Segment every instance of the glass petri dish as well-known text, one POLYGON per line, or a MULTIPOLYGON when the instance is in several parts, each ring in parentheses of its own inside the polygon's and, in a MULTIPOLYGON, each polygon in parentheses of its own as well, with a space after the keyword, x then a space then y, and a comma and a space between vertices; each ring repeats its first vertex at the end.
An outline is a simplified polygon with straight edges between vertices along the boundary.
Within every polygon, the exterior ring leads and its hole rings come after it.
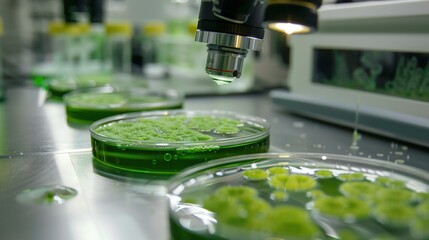
POLYGON ((49 82, 47 87, 49 94, 51 98, 61 100, 64 95, 74 90, 81 89, 89 88, 106 86, 112 82, 113 78, 112 74, 108 73, 95 73, 91 74, 83 74, 71 77, 65 77, 61 78, 53 79, 49 82))
POLYGON ((429 174, 418 169, 379 160, 337 155, 301 153, 284 153, 280 154, 269 153, 245 155, 221 159, 187 169, 170 179, 168 188, 169 204, 169 217, 172 239, 273 239, 428 239, 429 205, 429 174))
POLYGON ((183 94, 171 89, 170 90, 160 91, 151 90, 143 88, 134 88, 116 89, 109 87, 102 88, 96 88, 76 90, 65 95, 64 98, 68 123, 89 124, 100 119, 115 115, 131 112, 151 111, 155 110, 174 109, 178 109, 182 108, 184 100, 183 94))
POLYGON ((224 111, 197 111, 171 110, 169 111, 156 111, 141 113, 131 113, 103 119, 94 123, 90 126, 92 150, 95 161, 111 168, 118 169, 124 172, 138 173, 141 177, 147 175, 152 176, 156 175, 160 178, 167 178, 189 166, 219 158, 249 153, 258 153, 267 152, 269 148, 269 132, 270 126, 267 121, 261 118, 224 111))

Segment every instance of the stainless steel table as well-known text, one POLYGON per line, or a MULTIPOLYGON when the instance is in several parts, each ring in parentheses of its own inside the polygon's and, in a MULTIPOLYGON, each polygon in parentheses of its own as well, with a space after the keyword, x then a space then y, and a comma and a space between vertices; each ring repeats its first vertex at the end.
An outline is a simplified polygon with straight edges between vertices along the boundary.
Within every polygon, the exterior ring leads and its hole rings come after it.
MULTIPOLYGON (((2 141, 0 148, 0 239, 92 239, 148 239, 163 240, 169 239, 165 190, 163 183, 144 180, 122 179, 115 179, 97 174, 93 169, 90 148, 90 138, 88 126, 69 126, 66 121, 65 106, 60 102, 47 101, 44 91, 30 86, 21 86, 8 89, 6 101, 0 104, 2 115, 0 134, 2 141), (43 205, 27 203, 20 200, 29 190, 46 186, 67 186, 77 190, 77 196, 63 204, 43 205)), ((429 171, 429 152, 424 148, 402 142, 398 139, 389 139, 363 132, 361 140, 356 143, 358 147, 351 147, 353 130, 305 118, 288 113, 284 108, 272 104, 267 93, 222 96, 188 97, 185 102, 185 109, 200 110, 216 109, 232 111, 266 118, 271 124, 271 152, 311 152, 350 155, 373 158, 414 166, 429 171)))

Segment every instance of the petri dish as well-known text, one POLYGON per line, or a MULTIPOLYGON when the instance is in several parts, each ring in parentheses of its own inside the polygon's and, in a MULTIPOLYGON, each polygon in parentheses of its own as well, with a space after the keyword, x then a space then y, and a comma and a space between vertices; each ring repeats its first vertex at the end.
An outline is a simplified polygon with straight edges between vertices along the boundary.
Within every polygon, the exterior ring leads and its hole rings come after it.
MULTIPOLYGON (((90 126, 93 161, 98 162, 94 166, 101 164, 109 168, 120 170, 111 172, 119 172, 124 175, 144 176, 156 176, 160 179, 167 179, 181 170, 199 163, 206 162, 219 158, 249 153, 260 153, 267 152, 269 148, 269 132, 270 126, 266 120, 258 117, 244 115, 226 111, 201 111, 167 110, 138 113, 130 113, 103 119, 94 123, 90 126), (134 174, 125 174, 130 171, 134 174)), ((98 165, 96 169, 102 169, 98 165)))
POLYGON ((257 240, 278 239, 428 239, 429 205, 429 173, 410 167, 379 160, 347 156, 307 153, 267 153, 245 155, 221 159, 189 168, 171 178, 168 187, 170 228, 172 239, 253 239, 257 240))
POLYGON ((103 88, 96 88, 76 90, 64 96, 65 108, 66 106, 67 119, 69 123, 84 124, 90 124, 100 119, 115 115, 131 112, 151 111, 155 110, 174 109, 178 109, 182 108, 184 100, 184 95, 172 89, 168 90, 160 91, 151 90, 143 88, 131 88, 117 89, 109 87, 105 87, 103 88))
POLYGON ((89 88, 106 86, 112 82, 113 78, 112 74, 108 73, 95 73, 91 74, 83 74, 71 77, 68 77, 53 79, 48 83, 48 91, 51 98, 55 99, 59 99, 61 100, 64 95, 74 90, 81 89, 89 88))

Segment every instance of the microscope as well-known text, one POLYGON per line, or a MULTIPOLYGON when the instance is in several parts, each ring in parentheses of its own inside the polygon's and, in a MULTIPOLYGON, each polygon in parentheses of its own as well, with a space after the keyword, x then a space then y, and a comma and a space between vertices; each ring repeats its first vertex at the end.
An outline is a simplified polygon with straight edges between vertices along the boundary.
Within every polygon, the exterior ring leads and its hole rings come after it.
POLYGON ((228 84, 239 78, 240 78, 245 57, 249 50, 258 51, 261 49, 264 32, 265 27, 288 34, 313 32, 317 29, 317 9, 321 6, 322 0, 208 0, 201 0, 198 24, 195 39, 197 42, 207 43, 208 52, 205 70, 214 82, 220 85, 228 84))

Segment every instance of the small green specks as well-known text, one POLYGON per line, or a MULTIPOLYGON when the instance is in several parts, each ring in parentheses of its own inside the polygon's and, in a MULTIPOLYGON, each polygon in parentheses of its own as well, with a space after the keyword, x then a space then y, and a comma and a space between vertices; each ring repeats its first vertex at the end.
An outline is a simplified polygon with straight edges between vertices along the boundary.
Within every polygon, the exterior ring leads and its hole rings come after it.
POLYGON ((321 178, 329 178, 333 177, 333 173, 329 170, 316 170, 315 173, 316 177, 321 178))
POLYGON ((365 175, 364 174, 359 172, 354 172, 356 173, 343 173, 338 175, 337 178, 343 181, 360 181, 365 179, 365 175))
POLYGON ((406 227, 409 223, 411 221, 415 218, 415 212, 412 207, 399 203, 384 203, 376 206, 373 212, 375 219, 381 223, 391 227, 406 227))
POLYGON ((238 127, 242 125, 241 121, 232 119, 224 118, 220 118, 209 116, 197 116, 195 117, 194 117, 188 121, 187 126, 192 129, 202 132, 207 132, 212 131, 217 134, 236 134, 240 131, 238 127))
POLYGON ((402 181, 398 180, 383 176, 380 176, 376 178, 375 183, 376 183, 382 186, 390 188, 403 188, 405 187, 405 183, 402 181))
MULTIPOLYGON (((240 121, 231 119, 206 116, 197 116, 189 118, 182 116, 163 116, 165 117, 153 118, 142 118, 135 120, 119 121, 100 126, 94 130, 95 132, 103 136, 135 141, 147 141, 158 142, 162 141, 175 142, 200 142, 213 141, 215 138, 211 135, 216 134, 233 134, 238 133, 238 128, 240 121), (234 124, 235 130, 229 130, 226 128, 232 127, 223 122, 234 124), (218 127, 225 127, 223 131, 213 131, 218 127), (210 118, 210 121, 205 122, 203 121, 210 118)), ((211 146, 192 146, 191 149, 185 147, 184 150, 189 151, 202 151, 211 150, 211 146)))
POLYGON ((288 197, 289 199, 289 194, 287 192, 281 191, 275 191, 270 194, 270 199, 271 199, 275 201, 280 202, 287 201, 288 197))
POLYGON ((373 196, 382 188, 380 186, 375 184, 371 182, 345 182, 340 185, 339 190, 342 194, 348 197, 358 198, 364 200, 372 200, 373 196))
POLYGON ((271 176, 281 174, 288 174, 289 172, 289 170, 283 167, 271 167, 267 169, 267 171, 271 176))
POLYGON ((370 212, 370 208, 369 204, 361 200, 353 198, 348 198, 340 196, 336 197, 326 197, 316 198, 314 206, 314 210, 324 215, 335 217, 346 220, 351 221, 358 219, 364 218, 368 217, 370 212))
POLYGON ((272 176, 269 180, 269 182, 270 186, 276 189, 296 192, 300 192, 309 190, 315 187, 316 186, 316 182, 312 177, 304 175, 292 174, 290 175, 278 175, 272 176))
POLYGON ((188 153, 192 153, 209 152, 216 151, 220 149, 220 146, 216 145, 200 145, 198 146, 189 146, 181 147, 176 149, 177 152, 183 154, 188 153))
POLYGON ((246 179, 250 181, 259 181, 267 179, 268 175, 269 174, 265 171, 261 169, 249 169, 244 171, 243 176, 246 179))
POLYGON ((239 128, 238 128, 235 126, 222 125, 220 126, 219 126, 214 129, 214 133, 221 134, 231 135, 236 134, 239 132, 239 128))

